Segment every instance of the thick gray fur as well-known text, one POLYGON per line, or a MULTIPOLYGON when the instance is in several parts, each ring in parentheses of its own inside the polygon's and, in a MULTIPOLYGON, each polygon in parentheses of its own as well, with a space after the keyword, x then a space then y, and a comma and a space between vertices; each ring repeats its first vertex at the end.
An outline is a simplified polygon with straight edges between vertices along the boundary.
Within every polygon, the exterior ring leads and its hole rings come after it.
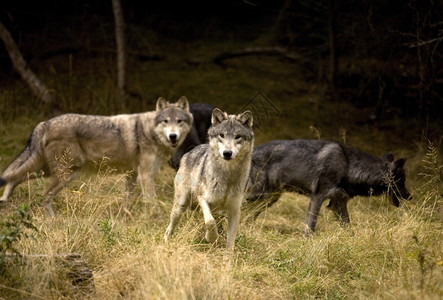
POLYGON ((254 211, 252 218, 256 219, 265 207, 269 207, 278 200, 282 192, 287 191, 299 192, 310 195, 306 231, 307 235, 314 231, 321 206, 325 199, 330 199, 328 208, 332 209, 338 219, 345 223, 349 223, 349 216, 347 208, 348 199, 355 196, 379 195, 386 192, 390 195, 395 206, 399 206, 399 198, 410 199, 410 194, 405 186, 406 175, 403 167, 406 159, 402 158, 396 161, 391 153, 379 158, 355 148, 339 143, 321 140, 298 140, 274 140, 258 146, 254 149, 247 196, 247 206, 254 211))
POLYGON ((170 238, 182 214, 188 206, 199 205, 202 210, 206 227, 206 240, 211 243, 215 242, 218 237, 216 222, 211 213, 218 211, 226 211, 228 219, 227 250, 233 250, 235 238, 239 224, 241 204, 245 195, 245 190, 248 179, 254 140, 254 135, 252 129, 252 114, 249 110, 239 115, 228 115, 218 109, 214 109, 211 120, 212 125, 208 131, 209 139, 209 144, 199 145, 183 156, 180 166, 175 178, 175 187, 174 204, 170 218, 170 223, 165 234, 165 242, 170 238))
POLYGON ((129 114, 110 116, 99 116, 72 114, 65 114, 40 123, 35 127, 24 150, 9 164, 0 177, 1 184, 6 185, 1 201, 7 201, 16 186, 35 172, 43 171, 47 176, 51 176, 52 180, 46 192, 47 197, 43 204, 50 216, 54 216, 52 208, 52 201, 57 193, 69 182, 73 179, 84 164, 91 161, 96 163, 106 157, 108 164, 122 172, 130 172, 127 182, 127 187, 129 191, 133 190, 137 176, 141 184, 143 193, 147 198, 155 194, 154 177, 162 161, 167 161, 184 140, 191 127, 193 119, 186 97, 182 97, 175 103, 171 104, 164 99, 160 97, 157 102, 155 111, 135 114, 129 114))

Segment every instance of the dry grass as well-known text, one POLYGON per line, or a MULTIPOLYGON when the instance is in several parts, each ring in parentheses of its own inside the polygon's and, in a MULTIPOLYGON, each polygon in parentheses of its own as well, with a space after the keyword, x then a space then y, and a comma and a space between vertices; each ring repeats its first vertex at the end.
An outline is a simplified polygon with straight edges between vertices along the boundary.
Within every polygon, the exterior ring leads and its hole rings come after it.
POLYGON ((217 245, 209 245, 203 241, 202 217, 200 211, 186 213, 170 243, 164 244, 162 237, 167 224, 173 192, 172 181, 174 172, 166 167, 158 177, 159 198, 157 202, 135 201, 131 208, 132 218, 124 214, 121 207, 124 196, 124 175, 116 174, 103 163, 97 176, 79 178, 59 194, 54 207, 57 218, 49 220, 38 205, 42 198, 45 180, 39 179, 21 185, 5 208, 1 208, 4 216, 20 203, 28 203, 32 208, 33 223, 39 228, 34 239, 22 239, 16 247, 23 254, 81 253, 93 272, 95 292, 87 293, 75 287, 54 259, 30 259, 21 264, 9 264, 1 276, 0 293, 4 299, 25 298, 40 299, 81 298, 104 299, 249 299, 315 299, 365 299, 369 298, 396 299, 437 299, 443 297, 443 241, 441 179, 435 179, 437 167, 429 157, 421 158, 420 164, 412 167, 418 172, 432 176, 433 182, 429 184, 430 177, 423 176, 424 182, 414 182, 413 194, 414 200, 394 209, 384 197, 355 199, 350 202, 351 227, 341 228, 326 209, 322 210, 316 234, 310 238, 303 238, 302 232, 308 198, 293 194, 285 194, 280 201, 251 225, 242 224, 236 243, 234 265, 228 266, 223 240, 217 245))

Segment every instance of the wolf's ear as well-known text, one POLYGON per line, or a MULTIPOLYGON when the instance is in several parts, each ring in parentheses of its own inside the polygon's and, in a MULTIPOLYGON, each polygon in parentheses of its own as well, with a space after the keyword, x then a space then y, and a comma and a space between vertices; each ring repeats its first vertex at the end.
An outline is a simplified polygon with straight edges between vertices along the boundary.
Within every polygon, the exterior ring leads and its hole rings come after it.
POLYGON ((157 111, 161 111, 165 109, 165 108, 169 106, 169 102, 165 99, 163 97, 159 97, 156 104, 156 109, 157 111))
POLYGON ((250 128, 252 128, 253 124, 253 116, 251 111, 249 110, 246 111, 236 117, 236 121, 237 120, 244 125, 250 128))
POLYGON ((212 125, 215 125, 221 123, 225 120, 227 120, 227 115, 219 109, 217 108, 215 108, 212 113, 211 121, 212 125))
POLYGON ((394 163, 394 170, 398 170, 403 168, 406 161, 406 158, 401 158, 397 160, 394 163))
POLYGON ((180 97, 176 104, 176 106, 187 112, 189 112, 189 104, 188 100, 186 96, 181 96, 183 97, 180 97))
POLYGON ((394 160, 394 156, 392 152, 389 152, 384 155, 382 157, 383 160, 389 162, 393 162, 394 160))

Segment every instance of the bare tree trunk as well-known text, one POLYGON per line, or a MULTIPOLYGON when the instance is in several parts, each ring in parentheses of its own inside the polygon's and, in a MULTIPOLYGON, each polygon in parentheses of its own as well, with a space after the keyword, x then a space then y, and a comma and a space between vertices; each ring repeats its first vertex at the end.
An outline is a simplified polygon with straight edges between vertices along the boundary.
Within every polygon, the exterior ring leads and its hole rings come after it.
POLYGON ((338 96, 337 83, 336 77, 338 68, 338 61, 336 55, 336 20, 335 15, 336 11, 335 4, 335 0, 328 0, 329 20, 328 19, 329 25, 329 87, 332 100, 338 96))
POLYGON ((125 44, 124 21, 123 14, 121 5, 120 0, 112 0, 113 11, 114 15, 115 23, 115 31, 117 51, 117 77, 119 93, 120 100, 123 102, 126 100, 126 58, 125 44))
POLYGON ((23 79, 29 86, 35 95, 40 99, 46 104, 50 104, 55 98, 53 90, 49 90, 45 85, 34 73, 27 65, 17 45, 14 41, 12 37, 9 32, 4 25, 0 21, 0 37, 3 41, 5 45, 9 55, 14 67, 19 73, 23 79))

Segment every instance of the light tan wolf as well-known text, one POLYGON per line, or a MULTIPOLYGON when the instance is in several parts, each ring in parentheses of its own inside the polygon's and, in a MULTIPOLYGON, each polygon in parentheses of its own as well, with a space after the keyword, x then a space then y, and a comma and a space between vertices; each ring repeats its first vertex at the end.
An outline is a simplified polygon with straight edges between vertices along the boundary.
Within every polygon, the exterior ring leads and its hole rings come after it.
POLYGON ((186 208, 198 204, 203 212, 206 229, 205 239, 210 243, 216 242, 218 236, 217 225, 212 213, 218 211, 226 211, 228 220, 227 242, 226 246, 228 250, 233 250, 240 219, 240 208, 245 195, 245 190, 249 175, 254 138, 254 134, 252 129, 253 117, 249 110, 239 115, 229 115, 216 108, 212 113, 211 126, 208 131, 209 144, 199 145, 183 156, 180 166, 175 178, 175 188, 174 205, 171 212, 169 225, 164 236, 166 243, 170 237, 179 219, 186 208))
POLYGON ((128 176, 126 186, 130 191, 134 189, 137 177, 142 187, 142 193, 148 197, 155 194, 154 178, 162 162, 168 160, 185 138, 191 127, 193 117, 189 110, 189 104, 187 98, 183 96, 175 103, 171 104, 161 97, 157 101, 155 111, 133 114, 126 114, 111 116, 101 116, 70 114, 65 114, 40 123, 35 127, 29 138, 26 146, 22 151, 6 168, 0 178, 0 186, 6 185, 0 201, 7 201, 10 195, 16 186, 35 172, 43 171, 47 176, 52 176, 52 181, 47 189, 46 198, 43 204, 50 216, 54 216, 52 202, 56 194, 75 177, 83 165, 88 162, 98 161, 106 157, 110 166, 114 167, 120 172, 133 172, 128 176), (60 163, 60 157, 67 156, 68 165, 60 163))

